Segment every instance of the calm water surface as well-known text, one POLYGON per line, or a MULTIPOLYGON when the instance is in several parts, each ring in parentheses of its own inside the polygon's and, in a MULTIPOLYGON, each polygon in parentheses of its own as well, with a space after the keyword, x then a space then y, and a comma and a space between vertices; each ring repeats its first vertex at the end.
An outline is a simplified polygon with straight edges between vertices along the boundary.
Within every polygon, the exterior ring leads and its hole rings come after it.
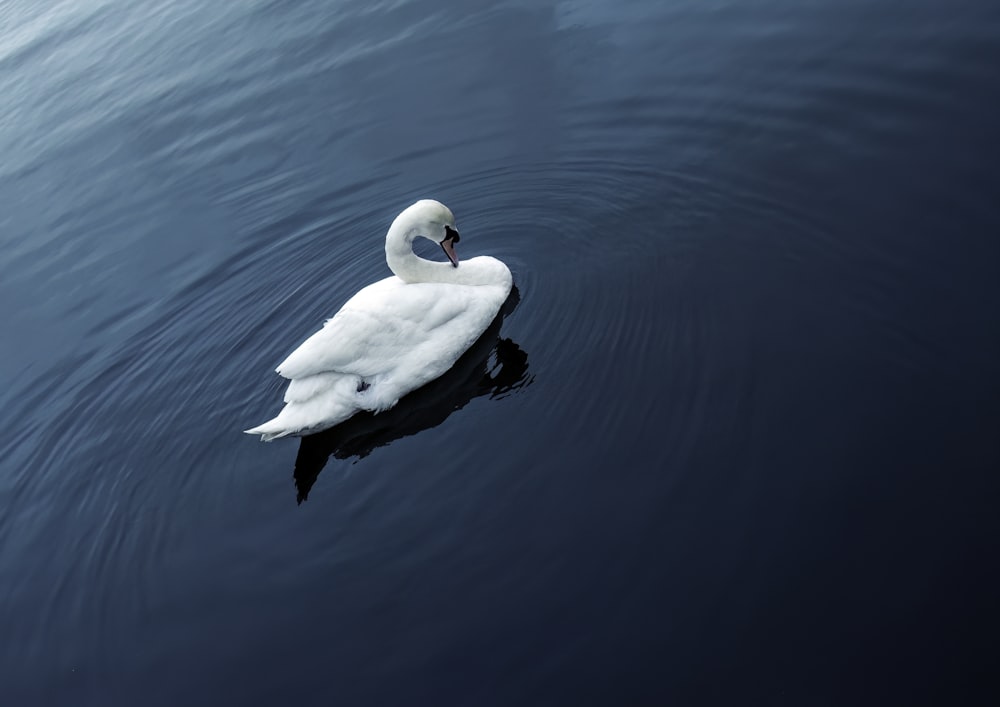
POLYGON ((547 704, 991 704, 995 690, 996 508, 1000 413, 1000 179, 1000 7, 992 0, 444 2, 440 0, 241 3, 9 0, 0 9, 0 697, 2 705, 547 704), (459 219, 462 255, 493 254, 511 265, 518 291, 502 318, 450 374, 385 416, 362 418, 322 436, 263 445, 239 431, 276 413, 283 387, 272 368, 361 286, 386 275, 381 239, 395 213, 424 195, 449 203, 459 219))

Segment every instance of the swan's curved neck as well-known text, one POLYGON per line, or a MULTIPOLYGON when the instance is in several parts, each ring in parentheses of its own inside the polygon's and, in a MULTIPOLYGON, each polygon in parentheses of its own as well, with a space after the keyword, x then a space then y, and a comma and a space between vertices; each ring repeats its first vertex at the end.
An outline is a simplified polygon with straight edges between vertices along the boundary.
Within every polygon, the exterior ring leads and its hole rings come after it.
POLYGON ((419 228, 406 223, 400 223, 398 219, 391 226, 387 234, 385 248, 387 264, 394 274, 407 283, 429 282, 440 283, 461 283, 463 279, 462 267, 455 268, 451 263, 431 261, 418 256, 412 251, 413 239, 421 235, 419 228))

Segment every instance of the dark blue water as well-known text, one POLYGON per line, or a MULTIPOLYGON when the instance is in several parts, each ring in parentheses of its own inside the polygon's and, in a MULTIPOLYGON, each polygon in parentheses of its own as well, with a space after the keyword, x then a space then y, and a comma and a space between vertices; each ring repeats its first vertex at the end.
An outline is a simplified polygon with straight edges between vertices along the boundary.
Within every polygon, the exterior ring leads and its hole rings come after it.
POLYGON ((996 696, 996 512, 1000 458, 1000 136, 1000 7, 992 0, 444 2, 172 2, 7 0, 0 18, 0 705, 549 704, 990 704, 996 696), (381 247, 386 226, 406 204, 430 195, 455 210, 465 257, 489 253, 510 264, 520 296, 454 371, 385 416, 361 418, 319 437, 262 444, 239 431, 276 413, 283 387, 272 368, 360 287, 387 274, 381 247))

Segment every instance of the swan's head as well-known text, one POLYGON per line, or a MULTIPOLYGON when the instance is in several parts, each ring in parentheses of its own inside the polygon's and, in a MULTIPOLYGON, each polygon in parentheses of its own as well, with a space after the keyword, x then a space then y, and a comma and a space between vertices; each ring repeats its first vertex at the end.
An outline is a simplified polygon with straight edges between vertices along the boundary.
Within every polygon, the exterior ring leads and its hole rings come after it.
POLYGON ((390 229, 389 239, 395 231, 404 233, 409 244, 412 244, 413 237, 420 236, 433 241, 441 246, 452 265, 457 268, 460 263, 454 246, 460 239, 453 213, 443 204, 433 199, 424 199, 415 203, 398 215, 390 229))

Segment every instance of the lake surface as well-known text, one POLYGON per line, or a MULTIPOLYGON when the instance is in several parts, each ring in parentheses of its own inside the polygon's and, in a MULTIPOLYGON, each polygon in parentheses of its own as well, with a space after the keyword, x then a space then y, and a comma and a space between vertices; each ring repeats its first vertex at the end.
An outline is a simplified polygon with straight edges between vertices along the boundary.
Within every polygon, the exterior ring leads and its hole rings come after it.
POLYGON ((1000 79, 1000 6, 993 0, 443 2, 439 0, 243 3, 7 0, 0 20, 0 705, 39 705, 992 704, 996 696, 997 498, 1000 463, 1000 79), (385 275, 384 232, 398 211, 421 196, 442 199, 457 215, 463 257, 491 253, 511 266, 518 291, 504 315, 452 372, 392 411, 316 437, 263 444, 240 431, 277 413, 284 386, 272 369, 359 288, 385 275))

